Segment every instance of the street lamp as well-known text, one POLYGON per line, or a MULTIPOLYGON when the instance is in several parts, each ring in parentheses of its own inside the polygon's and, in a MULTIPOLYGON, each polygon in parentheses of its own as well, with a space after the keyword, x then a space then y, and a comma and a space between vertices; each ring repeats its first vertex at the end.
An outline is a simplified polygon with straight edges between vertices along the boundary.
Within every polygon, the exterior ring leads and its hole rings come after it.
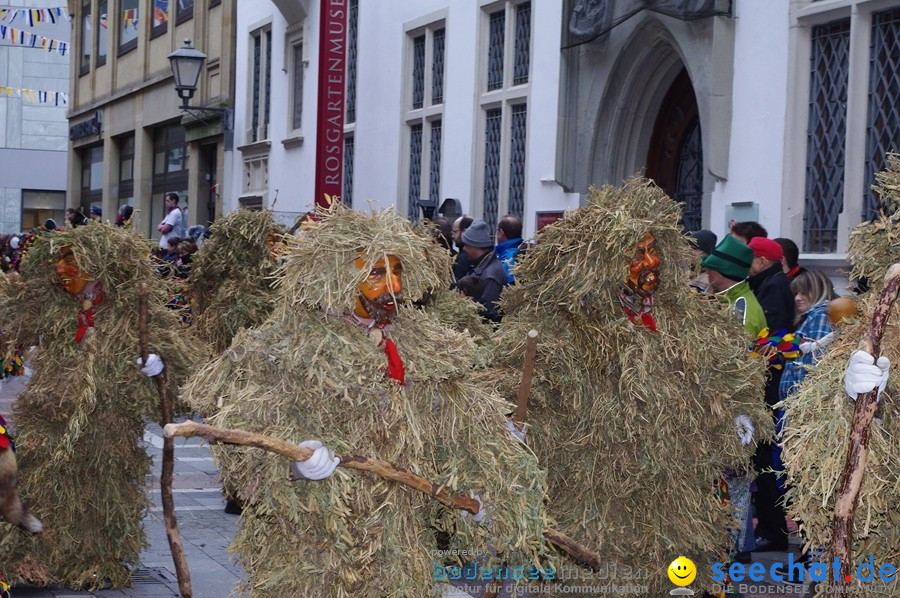
POLYGON ((192 47, 190 39, 185 39, 184 46, 172 53, 168 57, 175 81, 175 90, 182 101, 181 110, 193 116, 205 124, 210 125, 203 117, 213 114, 222 115, 225 130, 230 131, 232 126, 231 119, 232 112, 230 108, 223 108, 190 106, 189 102, 196 92, 199 78, 204 63, 207 57, 204 53, 192 47))

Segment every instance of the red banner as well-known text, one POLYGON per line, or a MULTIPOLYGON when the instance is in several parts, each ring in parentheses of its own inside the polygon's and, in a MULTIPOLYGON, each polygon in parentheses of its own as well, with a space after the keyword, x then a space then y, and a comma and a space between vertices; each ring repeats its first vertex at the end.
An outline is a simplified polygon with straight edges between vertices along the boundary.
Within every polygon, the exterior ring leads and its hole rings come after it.
POLYGON ((320 0, 319 64, 318 69, 318 99, 316 149, 315 200, 317 205, 329 206, 332 201, 339 201, 342 193, 345 95, 346 34, 348 15, 346 0, 320 0))

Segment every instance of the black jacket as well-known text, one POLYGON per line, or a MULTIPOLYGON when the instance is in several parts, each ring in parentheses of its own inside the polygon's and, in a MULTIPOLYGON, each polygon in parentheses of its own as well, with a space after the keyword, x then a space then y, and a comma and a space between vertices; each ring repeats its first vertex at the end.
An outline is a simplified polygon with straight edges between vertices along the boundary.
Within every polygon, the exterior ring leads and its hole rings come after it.
POLYGON ((790 283, 783 271, 781 265, 777 263, 765 270, 749 277, 748 281, 751 289, 763 309, 770 333, 775 333, 781 330, 794 331, 795 305, 794 298, 790 288, 790 283))

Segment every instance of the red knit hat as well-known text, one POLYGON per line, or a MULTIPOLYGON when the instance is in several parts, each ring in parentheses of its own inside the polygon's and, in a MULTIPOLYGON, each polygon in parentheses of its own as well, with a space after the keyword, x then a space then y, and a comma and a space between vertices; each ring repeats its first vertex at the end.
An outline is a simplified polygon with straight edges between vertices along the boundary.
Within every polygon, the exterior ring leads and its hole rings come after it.
POLYGON ((774 261, 780 261, 783 256, 783 250, 780 244, 773 240, 763 237, 754 237, 748 244, 753 251, 755 257, 760 257, 774 261))

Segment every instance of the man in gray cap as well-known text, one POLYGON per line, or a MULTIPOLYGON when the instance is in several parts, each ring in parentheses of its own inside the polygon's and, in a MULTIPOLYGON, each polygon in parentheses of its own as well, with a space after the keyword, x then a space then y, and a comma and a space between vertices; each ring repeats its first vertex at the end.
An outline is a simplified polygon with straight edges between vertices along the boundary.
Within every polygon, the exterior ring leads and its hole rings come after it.
POLYGON ((489 225, 482 219, 475 219, 462 235, 463 249, 470 259, 468 274, 478 276, 484 284, 484 290, 482 294, 477 300, 483 307, 483 318, 499 323, 501 317, 497 303, 503 287, 507 285, 507 276, 502 264, 497 258, 489 225))

